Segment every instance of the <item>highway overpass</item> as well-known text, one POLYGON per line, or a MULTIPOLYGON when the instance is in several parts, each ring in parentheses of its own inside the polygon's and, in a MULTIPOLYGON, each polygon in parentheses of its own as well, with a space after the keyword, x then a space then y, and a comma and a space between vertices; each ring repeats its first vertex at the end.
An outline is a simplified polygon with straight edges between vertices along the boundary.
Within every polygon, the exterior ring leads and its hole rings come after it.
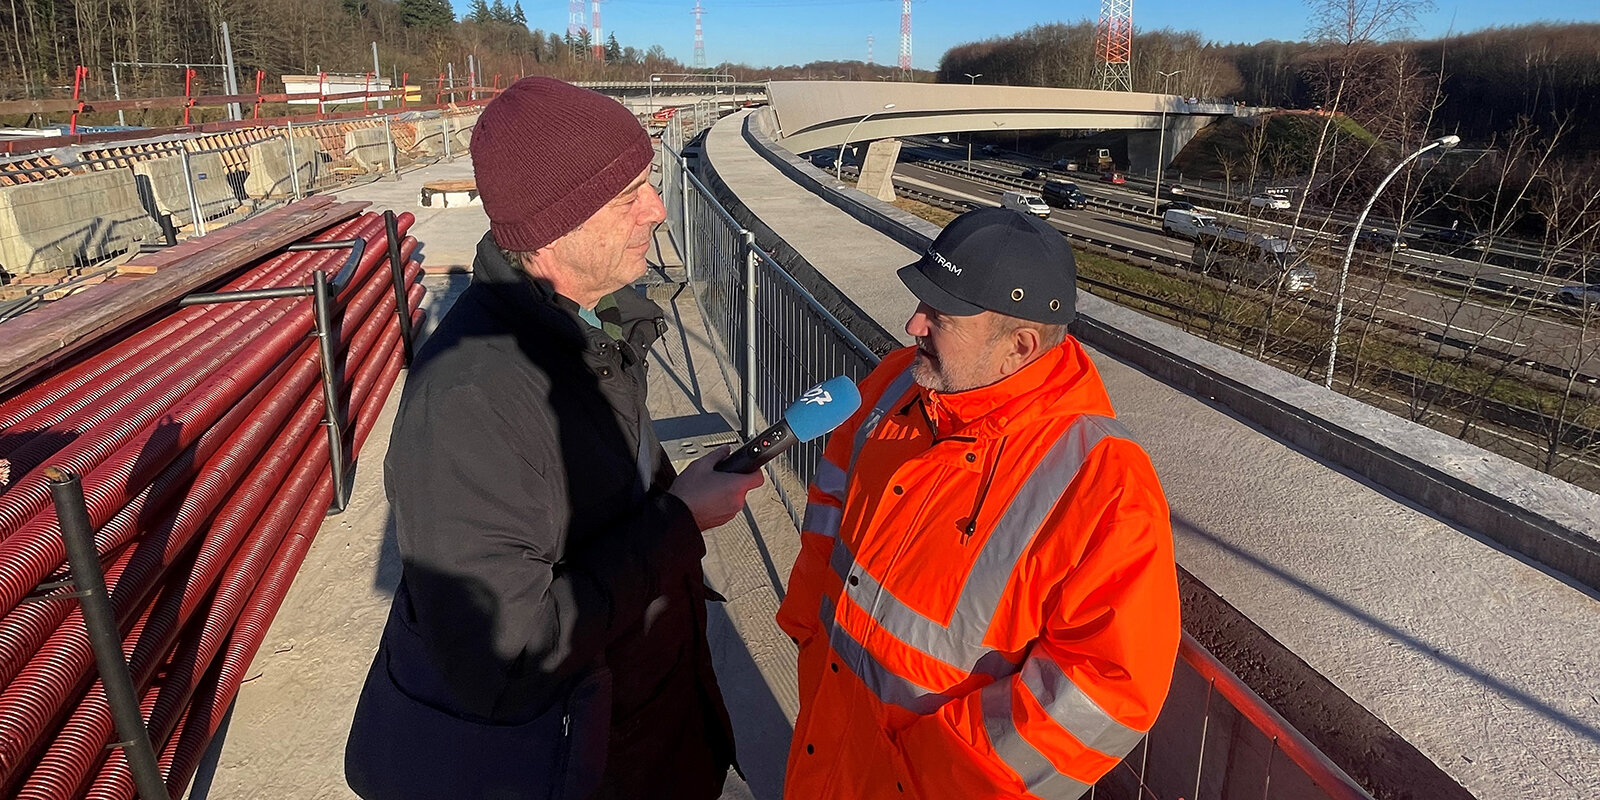
POLYGON ((1153 166, 1164 116, 1167 129, 1165 147, 1167 154, 1176 153, 1198 130, 1218 118, 1234 116, 1235 106, 1216 103, 1190 103, 1181 97, 1157 94, 1035 87, 847 81, 769 81, 768 99, 777 120, 779 145, 794 153, 841 145, 847 137, 855 141, 955 132, 1124 129, 1144 132, 1129 137, 1132 167, 1153 166))

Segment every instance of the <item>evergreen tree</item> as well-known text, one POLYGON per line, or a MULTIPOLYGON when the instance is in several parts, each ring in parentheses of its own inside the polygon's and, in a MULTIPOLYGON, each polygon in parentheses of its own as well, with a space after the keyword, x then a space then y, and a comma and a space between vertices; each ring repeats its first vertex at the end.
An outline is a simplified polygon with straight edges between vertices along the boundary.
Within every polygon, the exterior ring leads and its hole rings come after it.
POLYGON ((472 0, 470 11, 466 18, 466 21, 479 24, 485 23, 491 20, 491 12, 486 0, 472 0))
POLYGON ((446 27, 455 21, 454 12, 448 0, 400 0, 403 24, 412 28, 433 28, 446 27))
POLYGON ((489 12, 489 18, 496 23, 507 24, 511 24, 513 21, 511 13, 502 0, 494 0, 489 12))
POLYGON ((606 61, 614 63, 621 61, 623 56, 622 49, 614 33, 609 35, 605 47, 606 61))
MULTIPOLYGON (((513 3, 511 18, 513 22, 526 28, 527 24, 527 19, 519 0, 513 3)), ((538 35, 537 30, 534 34, 538 35)))

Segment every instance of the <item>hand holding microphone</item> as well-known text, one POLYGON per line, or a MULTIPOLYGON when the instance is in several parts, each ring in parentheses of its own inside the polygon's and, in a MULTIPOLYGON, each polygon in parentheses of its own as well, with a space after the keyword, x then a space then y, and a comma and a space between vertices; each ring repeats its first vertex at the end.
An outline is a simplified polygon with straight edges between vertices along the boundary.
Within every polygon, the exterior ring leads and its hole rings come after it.
POLYGON ((671 492, 688 506, 702 532, 717 527, 732 519, 744 505, 745 494, 763 483, 761 466, 801 441, 808 441, 835 429, 860 406, 860 395, 851 379, 841 376, 813 387, 787 409, 783 420, 759 434, 730 454, 725 446, 690 463, 672 485, 671 492))

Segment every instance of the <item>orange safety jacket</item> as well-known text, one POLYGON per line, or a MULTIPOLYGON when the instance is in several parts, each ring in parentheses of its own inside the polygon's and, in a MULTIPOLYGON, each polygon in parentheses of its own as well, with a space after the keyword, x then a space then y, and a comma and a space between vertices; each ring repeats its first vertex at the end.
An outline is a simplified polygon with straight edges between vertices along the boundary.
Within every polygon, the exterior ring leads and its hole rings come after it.
POLYGON ((801 800, 914 797, 935 800, 1078 797, 1137 744, 1155 721, 1168 690, 1181 631, 1169 510, 1148 457, 1116 421, 1099 375, 1077 341, 1071 338, 996 385, 945 395, 914 385, 909 368, 915 348, 893 352, 861 384, 862 408, 832 434, 810 489, 802 544, 777 621, 799 643, 799 709, 789 757, 785 797, 801 800))

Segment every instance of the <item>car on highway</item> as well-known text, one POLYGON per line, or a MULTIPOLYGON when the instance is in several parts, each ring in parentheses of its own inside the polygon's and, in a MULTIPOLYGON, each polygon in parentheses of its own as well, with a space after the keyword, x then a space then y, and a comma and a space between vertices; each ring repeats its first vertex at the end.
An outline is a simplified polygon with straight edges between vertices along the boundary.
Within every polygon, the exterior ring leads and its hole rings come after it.
POLYGON ((1199 211, 1173 209, 1165 212, 1162 219, 1162 231, 1167 235, 1194 241, 1207 234, 1216 235, 1220 232, 1221 228, 1216 217, 1199 211))
POLYGON ((1002 207, 1016 210, 1044 218, 1048 218, 1051 212, 1049 206, 1041 197, 1028 193, 1013 191, 1006 191, 1002 194, 1001 203, 1002 207))
POLYGON ((1398 235, 1388 233, 1371 228, 1367 228, 1360 231, 1355 237, 1355 249, 1371 252, 1392 252, 1406 249, 1408 246, 1404 238, 1398 235))
POLYGON ((1102 172, 1100 178, 1102 182, 1118 185, 1124 185, 1126 182, 1123 173, 1112 171, 1102 172))
POLYGON ((1249 197, 1248 202, 1249 206, 1269 210, 1287 210, 1291 208, 1291 203, 1287 198, 1279 194, 1261 193, 1249 197))
POLYGON ((1028 167, 1021 170, 1021 177, 1024 179, 1042 179, 1046 176, 1044 170, 1036 168, 1028 167))
POLYGON ((1481 250, 1487 247, 1487 238, 1476 232, 1465 228, 1454 227, 1437 229, 1424 231, 1418 238, 1420 244, 1433 251, 1449 254, 1465 250, 1481 250))
POLYGON ((1045 182, 1041 190, 1041 196, 1047 204, 1066 209, 1079 209, 1087 207, 1089 203, 1089 199, 1074 182, 1051 180, 1045 182))
POLYGON ((998 154, 1001 150, 996 146, 991 144, 989 145, 985 145, 981 148, 980 152, 986 155, 991 155, 998 154))
POLYGON ((1078 165, 1076 161, 1070 159, 1062 158, 1055 161, 1051 164, 1051 169, 1058 171, 1065 171, 1069 172, 1078 170, 1078 165))
POLYGON ((1566 304, 1576 306, 1600 306, 1600 283, 1595 284, 1566 286, 1558 290, 1556 296, 1559 301, 1566 304))
POLYGON ((1175 210, 1186 211, 1192 211, 1197 210, 1197 206, 1192 202, 1185 200, 1177 200, 1159 204, 1156 210, 1157 216, 1163 216, 1169 211, 1175 210))
POLYGON ((1187 194, 1187 190, 1182 185, 1176 184, 1172 184, 1167 189, 1167 194, 1174 196, 1184 196, 1187 194))

